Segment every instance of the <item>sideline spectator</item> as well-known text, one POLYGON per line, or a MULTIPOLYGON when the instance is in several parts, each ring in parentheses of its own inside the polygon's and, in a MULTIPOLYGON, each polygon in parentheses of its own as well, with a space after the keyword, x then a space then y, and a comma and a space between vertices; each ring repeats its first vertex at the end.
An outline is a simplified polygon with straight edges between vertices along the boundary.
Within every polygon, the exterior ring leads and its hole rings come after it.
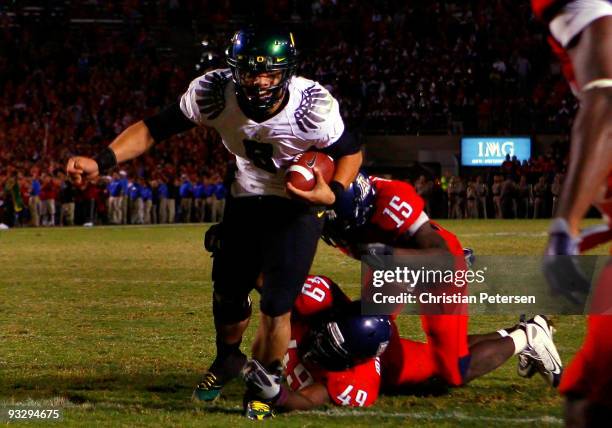
POLYGON ((517 218, 529 218, 530 206, 533 197, 532 194, 531 185, 528 184, 526 175, 522 175, 519 182, 518 187, 518 207, 517 218))
POLYGON ((544 176, 541 176, 536 184, 533 189, 534 199, 534 213, 533 218, 535 219, 544 217, 546 210, 546 198, 548 194, 548 185, 544 176))
POLYGON ((71 181, 67 179, 65 173, 60 171, 59 173, 60 187, 59 191, 60 213, 58 225, 63 226, 61 225, 74 226, 75 210, 75 194, 73 185, 71 181))
POLYGON ((495 218, 498 219, 502 218, 501 192, 502 188, 502 177, 499 175, 495 175, 493 183, 491 190, 492 190, 494 210, 495 214, 495 218))
POLYGON ((153 208, 152 195, 152 189, 143 177, 140 180, 141 191, 140 192, 142 200, 143 208, 143 224, 152 224, 152 212, 153 208))
POLYGON ((41 202, 41 217, 43 226, 54 226, 55 222, 56 206, 55 206, 57 195, 57 189, 53 178, 50 174, 43 173, 41 176, 42 180, 42 184, 40 196, 41 202))
POLYGON ((179 188, 181 219, 182 223, 187 223, 191 221, 191 216, 193 201, 193 186, 189 178, 185 173, 181 178, 183 181, 179 188))
POLYGON ((557 208, 558 201, 560 195, 564 177, 562 173, 557 173, 554 177, 553 182, 551 186, 552 202, 552 210, 551 214, 554 218, 557 208))
POLYGON ((111 224, 116 224, 114 225, 122 224, 122 214, 123 210, 122 205, 123 202, 122 197, 122 191, 121 184, 119 178, 119 174, 113 171, 112 178, 107 187, 109 196, 108 201, 109 220, 111 224))
POLYGON ((473 181, 469 181, 467 185, 466 192, 466 198, 467 202, 466 204, 467 218, 478 219, 478 207, 477 200, 478 198, 476 190, 476 186, 473 181))
POLYGON ((502 209, 502 217, 506 219, 517 218, 516 197, 516 187, 511 175, 507 175, 501 186, 500 201, 502 209))
POLYGON ((487 200, 489 193, 489 189, 486 183, 483 182, 482 178, 479 174, 476 178, 475 188, 477 197, 478 212, 482 214, 479 215, 480 218, 488 219, 487 200))
POLYGON ((40 221, 41 203, 40 199, 41 185, 39 180, 37 174, 34 174, 32 178, 29 202, 29 208, 31 221, 31 225, 35 227, 40 226, 40 221))

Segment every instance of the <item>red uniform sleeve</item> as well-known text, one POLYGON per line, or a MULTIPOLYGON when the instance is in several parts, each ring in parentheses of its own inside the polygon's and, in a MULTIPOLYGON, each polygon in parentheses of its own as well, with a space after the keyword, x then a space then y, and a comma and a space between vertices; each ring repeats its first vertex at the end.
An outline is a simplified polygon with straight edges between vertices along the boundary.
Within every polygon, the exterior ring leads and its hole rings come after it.
POLYGON ((377 357, 369 360, 352 368, 342 371, 327 373, 326 385, 329 396, 333 403, 340 406, 363 407, 367 407, 375 403, 377 399, 380 387, 381 380, 380 371, 380 359, 377 357))
POLYGON ((303 317, 307 317, 331 308, 335 300, 344 298, 348 299, 340 289, 338 285, 333 282, 329 277, 321 276, 309 275, 306 280, 301 291, 294 304, 293 314, 303 317))
POLYGON ((379 228, 386 232, 393 232, 398 236, 408 233, 412 235, 425 223, 429 220, 428 216, 424 213, 424 201, 416 192, 413 186, 407 183, 399 181, 381 179, 376 177, 372 177, 372 181, 375 187, 376 193, 376 201, 375 210, 371 222, 379 228))
POLYGON ((536 18, 544 20, 550 20, 556 12, 558 12, 565 4, 569 3, 569 0, 531 0, 532 9, 536 18))

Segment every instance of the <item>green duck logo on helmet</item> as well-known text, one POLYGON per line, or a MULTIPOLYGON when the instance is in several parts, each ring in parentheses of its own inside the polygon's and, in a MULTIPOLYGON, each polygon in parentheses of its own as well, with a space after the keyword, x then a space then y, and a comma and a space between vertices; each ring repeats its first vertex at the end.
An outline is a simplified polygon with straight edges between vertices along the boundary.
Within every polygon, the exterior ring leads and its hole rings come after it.
POLYGON ((228 65, 231 69, 237 95, 243 103, 256 113, 266 113, 285 97, 290 78, 295 75, 297 64, 297 53, 292 33, 276 29, 264 28, 248 28, 235 33, 226 52, 228 65), (262 84, 259 77, 264 74, 266 83, 262 84))

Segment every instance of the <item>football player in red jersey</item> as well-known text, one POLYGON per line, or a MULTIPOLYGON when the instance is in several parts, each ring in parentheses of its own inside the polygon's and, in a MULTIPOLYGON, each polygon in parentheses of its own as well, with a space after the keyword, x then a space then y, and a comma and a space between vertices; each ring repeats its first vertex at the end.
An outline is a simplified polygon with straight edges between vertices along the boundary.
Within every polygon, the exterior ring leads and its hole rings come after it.
MULTIPOLYGON (((423 210, 424 202, 411 185, 404 182, 373 177, 360 173, 348 189, 339 196, 333 211, 329 212, 323 235, 327 242, 338 247, 347 254, 358 259, 364 255, 408 255, 455 256, 461 259, 464 255, 464 251, 457 237, 430 219, 423 210)), ((401 383, 415 383, 423 380, 434 373, 450 385, 458 386, 493 370, 514 355, 546 363, 550 371, 549 381, 554 385, 560 380, 561 362, 552 339, 552 329, 545 317, 539 316, 514 328, 484 335, 467 336, 468 316, 463 309, 462 314, 421 315, 421 322, 427 338, 427 344, 398 344, 392 361, 405 361, 407 366, 412 365, 410 357, 402 358, 412 352, 424 358, 422 375, 417 375, 402 364, 395 368, 395 379, 403 379, 401 383)))
MULTIPOLYGON (((612 3, 608 0, 532 0, 533 12, 548 25, 551 35, 549 39, 563 66, 564 73, 580 101, 580 108, 573 124, 569 167, 555 220, 551 224, 547 255, 575 255, 612 237, 610 232, 612 173, 612 3), (579 224, 592 203, 597 203, 609 226, 580 233, 579 224), (608 190, 603 201, 598 197, 608 175, 608 190)), ((608 263, 598 279, 596 294, 592 299, 598 306, 591 308, 585 342, 566 371, 559 389, 566 397, 566 422, 568 426, 584 426, 609 425, 607 417, 612 411, 612 369, 610 365, 612 358, 612 316, 604 315, 611 307, 612 264, 608 263)), ((579 279, 568 284, 566 266, 559 266, 548 259, 544 268, 553 289, 563 292, 570 298, 581 289, 579 279)))
MULTIPOLYGON (((371 316, 353 317, 359 321, 348 326, 347 318, 331 316, 335 323, 320 323, 320 314, 347 313, 346 309, 359 311, 359 302, 351 302, 334 281, 326 276, 309 275, 292 311, 292 338, 288 352, 283 361, 289 390, 275 393, 278 397, 276 405, 281 401, 283 408, 307 410, 329 402, 337 405, 361 407, 372 405, 376 400, 380 391, 395 393, 422 387, 426 381, 437 377, 444 379, 446 374, 439 371, 431 344, 401 338, 392 315, 390 323, 390 339, 387 332, 386 317, 374 317, 376 328, 362 326, 373 322, 371 316), (339 345, 336 340, 340 336, 344 342, 339 345), (313 328, 313 322, 325 328, 313 328), (371 338, 372 332, 376 332, 375 341, 371 338), (354 356, 348 359, 347 354, 354 356)), ((468 336, 469 348, 478 347, 478 343, 489 342, 489 357, 499 365, 504 362, 502 353, 496 352, 493 343, 497 342, 497 346, 515 346, 508 336, 518 329, 524 331, 524 324, 492 333, 468 336)), ((532 322, 544 322, 538 315, 532 322)))
POLYGON ((292 310, 291 338, 287 352, 283 360, 283 365, 288 387, 269 379, 265 372, 253 362, 247 363, 243 372, 248 387, 255 390, 258 396, 268 398, 267 402, 257 402, 257 408, 247 409, 254 420, 271 416, 270 406, 290 410, 308 410, 329 403, 342 406, 365 407, 372 405, 378 397, 381 380, 380 357, 389 343, 391 332, 391 325, 388 315, 360 315, 360 302, 352 302, 333 281, 326 277, 310 275, 306 280, 292 310))

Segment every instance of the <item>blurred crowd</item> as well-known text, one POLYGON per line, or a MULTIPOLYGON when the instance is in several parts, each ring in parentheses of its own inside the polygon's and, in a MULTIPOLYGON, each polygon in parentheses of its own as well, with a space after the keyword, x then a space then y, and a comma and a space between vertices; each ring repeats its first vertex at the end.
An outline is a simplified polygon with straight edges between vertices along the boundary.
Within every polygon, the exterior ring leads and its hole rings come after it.
MULTIPOLYGON (((303 56, 300 74, 322 82, 338 98, 345 121, 360 133, 456 134, 567 133, 576 105, 543 41, 544 30, 532 19, 528 2, 472 0, 462 2, 377 0, 371 2, 322 0, 304 1, 200 1, 178 0, 105 2, 100 0, 80 2, 34 1, 0 3, 0 175, 4 194, 7 181, 17 180, 21 189, 46 176, 61 189, 62 178, 58 171, 71 154, 94 155, 124 128, 177 99, 192 78, 209 68, 223 66, 223 52, 232 30, 251 19, 247 15, 258 8, 267 18, 292 23, 303 56)), ((155 183, 182 183, 184 175, 194 182, 221 185, 229 157, 215 131, 199 127, 159 144, 145 156, 121 167, 134 184, 144 180, 152 190, 155 183)), ((99 189, 107 188, 112 179, 100 178, 99 189)), ((75 193, 77 206, 81 191, 75 193)))
POLYGON ((425 201, 427 214, 435 218, 464 219, 468 218, 525 219, 549 218, 555 213, 567 166, 567 150, 560 149, 560 145, 554 145, 545 155, 522 161, 508 155, 500 167, 488 168, 468 168, 459 176, 454 176, 448 171, 439 176, 430 176, 422 175, 411 182, 425 201))
MULTIPOLYGON (((32 166, 29 176, 10 166, 5 175, 0 175, 0 225, 13 226, 59 226, 109 224, 149 224, 207 222, 216 222, 222 219, 227 191, 226 185, 220 176, 199 175, 194 172, 177 175, 170 164, 158 170, 148 179, 140 168, 140 173, 132 174, 124 170, 115 171, 109 176, 100 177, 83 188, 75 187, 58 164, 52 163, 47 171, 32 166)), ((457 177, 446 171, 440 176, 422 175, 412 180, 407 178, 425 202, 425 210, 431 217, 456 219, 477 218, 513 219, 518 218, 549 218, 555 212, 567 165, 567 146, 555 142, 544 155, 522 161, 508 155, 500 167, 478 168, 467 168, 457 177)))
POLYGON ((124 169, 88 183, 82 188, 74 185, 60 167, 49 172, 33 167, 29 176, 10 166, 5 176, 0 175, 0 223, 5 227, 34 226, 62 226, 108 224, 114 225, 129 224, 157 224, 203 222, 219 222, 222 218, 227 190, 225 184, 216 177, 184 173, 180 176, 160 173, 148 179, 141 175, 130 176, 124 169))

